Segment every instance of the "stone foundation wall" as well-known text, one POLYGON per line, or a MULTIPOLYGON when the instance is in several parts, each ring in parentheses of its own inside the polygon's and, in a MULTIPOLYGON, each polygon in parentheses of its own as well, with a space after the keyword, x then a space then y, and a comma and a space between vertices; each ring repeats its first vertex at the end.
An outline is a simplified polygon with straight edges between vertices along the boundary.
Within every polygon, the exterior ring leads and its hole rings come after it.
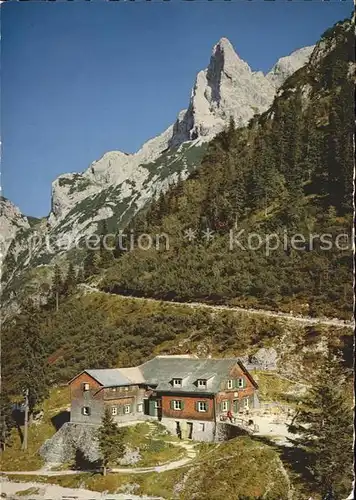
POLYGON ((221 441, 225 441, 240 436, 248 435, 248 432, 241 428, 227 423, 218 422, 216 428, 216 434, 215 441, 219 442, 221 441))
POLYGON ((189 424, 192 424, 192 432, 191 439, 193 440, 210 442, 214 441, 215 429, 215 423, 211 421, 207 422, 208 421, 191 420, 179 419, 167 418, 163 417, 160 423, 166 427, 171 433, 173 435, 177 436, 177 423, 178 421, 182 434, 182 439, 188 439, 189 428, 190 428, 189 424))

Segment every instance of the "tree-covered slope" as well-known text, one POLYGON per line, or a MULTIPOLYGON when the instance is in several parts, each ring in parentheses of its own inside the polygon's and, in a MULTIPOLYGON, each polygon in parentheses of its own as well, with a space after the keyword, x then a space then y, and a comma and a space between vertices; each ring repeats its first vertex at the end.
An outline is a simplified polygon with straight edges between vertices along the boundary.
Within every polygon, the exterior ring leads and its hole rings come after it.
POLYGON ((76 374, 89 367, 105 368, 138 365, 156 354, 178 354, 195 353, 201 356, 245 356, 255 353, 259 348, 273 346, 279 354, 278 371, 300 380, 307 379, 310 374, 310 368, 318 364, 322 346, 326 346, 333 352, 341 352, 348 367, 352 366, 352 330, 346 327, 314 326, 261 315, 252 315, 247 312, 223 311, 212 312, 208 309, 193 308, 156 301, 139 301, 99 292, 85 294, 79 288, 67 298, 60 297, 58 312, 54 303, 40 309, 28 305, 16 316, 6 322, 2 332, 2 355, 6 362, 2 370, 3 390, 12 395, 21 395, 23 386, 28 382, 30 372, 39 391, 54 384, 67 382, 76 374))
POLYGON ((279 91, 270 109, 263 114, 254 117, 246 128, 235 129, 233 124, 211 142, 201 166, 187 181, 178 184, 149 208, 139 214, 129 226, 136 241, 144 232, 153 236, 165 233, 169 236, 169 249, 163 244, 159 249, 122 251, 119 259, 106 272, 102 284, 103 288, 113 292, 180 300, 199 300, 256 305, 274 309, 293 310, 305 314, 350 317, 352 306, 352 252, 351 248, 353 149, 353 82, 354 66, 352 22, 346 20, 324 33, 314 50, 309 63, 289 78, 279 91), (214 232, 209 241, 206 235, 206 230, 214 232), (191 241, 187 237, 187 230, 193 230, 191 241))

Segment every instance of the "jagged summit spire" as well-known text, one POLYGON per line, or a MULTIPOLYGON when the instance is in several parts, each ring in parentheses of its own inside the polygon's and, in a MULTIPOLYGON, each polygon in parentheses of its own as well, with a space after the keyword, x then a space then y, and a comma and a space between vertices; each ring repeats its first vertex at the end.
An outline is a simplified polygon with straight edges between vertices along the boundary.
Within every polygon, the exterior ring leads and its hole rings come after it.
POLYGON ((213 48, 209 65, 207 69, 208 73, 208 80, 212 75, 219 76, 220 73, 224 73, 230 77, 232 77, 241 70, 251 71, 247 63, 239 57, 230 41, 226 37, 222 37, 213 48))
POLYGON ((214 49, 219 48, 222 50, 230 50, 234 51, 234 49, 229 39, 225 37, 222 37, 214 47, 214 49))
POLYGON ((236 61, 240 60, 240 59, 233 46, 227 37, 222 37, 214 46, 212 52, 212 58, 222 58, 224 61, 229 62, 236 61))
POLYGON ((244 60, 239 57, 228 38, 222 37, 213 47, 208 67, 198 73, 192 91, 188 109, 180 113, 174 125, 172 137, 169 141, 169 147, 176 147, 185 141, 203 138, 207 140, 215 135, 225 127, 229 119, 233 117, 237 126, 244 126, 257 113, 265 111, 272 102, 278 88, 286 78, 305 63, 309 49, 303 49, 298 54, 294 53, 280 61, 278 66, 267 77, 261 72, 254 72, 244 60))

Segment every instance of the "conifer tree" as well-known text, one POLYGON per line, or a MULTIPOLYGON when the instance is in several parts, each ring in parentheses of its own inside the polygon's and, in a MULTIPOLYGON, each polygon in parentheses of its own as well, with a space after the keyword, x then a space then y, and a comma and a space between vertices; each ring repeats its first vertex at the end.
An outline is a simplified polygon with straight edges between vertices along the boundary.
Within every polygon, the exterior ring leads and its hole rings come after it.
POLYGON ((20 314, 16 320, 17 348, 17 360, 15 390, 19 395, 28 388, 29 394, 29 414, 31 415, 35 406, 39 403, 46 397, 48 392, 47 385, 47 360, 45 350, 45 342, 43 338, 39 327, 41 320, 41 314, 40 310, 36 308, 32 302, 28 301, 23 307, 20 314))
POLYGON ((317 111, 314 107, 310 106, 306 112, 305 121, 305 126, 303 136, 304 149, 303 154, 304 162, 304 166, 306 173, 306 177, 312 181, 313 188, 318 194, 325 195, 328 191, 328 179, 327 170, 325 167, 325 145, 326 141, 323 132, 317 126, 317 111))
POLYGON ((320 368, 315 382, 302 401, 290 430, 297 435, 294 443, 308 454, 308 465, 321 492, 324 496, 328 495, 335 499, 340 499, 351 490, 352 466, 353 423, 351 403, 346 400, 343 388, 345 381, 344 375, 340 371, 341 359, 333 359, 330 354, 320 368))
POLYGON ((73 263, 71 261, 68 266, 68 268, 66 278, 63 285, 64 293, 71 293, 75 287, 77 282, 77 279, 73 263))
POLYGON ((86 279, 93 275, 95 275, 98 271, 98 261, 100 258, 97 254, 95 250, 88 248, 86 254, 85 259, 84 257, 83 268, 84 278, 86 279))
POLYGON ((340 168, 341 157, 342 155, 340 140, 340 132, 342 128, 339 114, 335 106, 330 110, 329 121, 329 127, 330 131, 328 137, 327 163, 328 181, 328 188, 330 204, 335 206, 339 206, 343 194, 342 191, 342 184, 340 168))
POLYGON ((234 116, 230 116, 229 125, 227 131, 227 138, 228 146, 229 148, 233 148, 236 147, 237 143, 237 138, 235 121, 233 117, 234 116))
POLYGON ((354 163, 353 151, 354 123, 353 100, 354 91, 352 83, 347 78, 345 73, 344 82, 339 93, 335 99, 335 107, 341 118, 341 127, 337 130, 332 130, 331 133, 337 133, 339 137, 340 156, 339 161, 339 188, 341 196, 339 200, 339 210, 342 215, 352 209, 353 193, 353 182, 352 167, 354 163))
POLYGON ((125 448, 123 439, 124 435, 124 430, 116 425, 114 421, 109 407, 106 407, 102 420, 101 426, 99 429, 99 447, 102 455, 103 475, 105 476, 107 472, 107 467, 109 463, 119 460, 123 455, 125 448))
MULTIPOLYGON (((120 233, 120 231, 119 230, 116 234, 115 239, 115 247, 113 251, 113 255, 114 259, 119 259, 122 255, 126 253, 126 250, 123 248, 126 248, 126 243, 124 235, 127 235, 128 233, 127 231, 120 233)), ((143 232, 143 229, 146 224, 145 220, 140 219, 138 223, 137 233, 143 232)), ((128 227, 128 231, 130 229, 129 225, 128 227)))
POLYGON ((101 223, 100 232, 100 249, 99 247, 100 267, 102 268, 106 268, 110 266, 113 261, 114 257, 112 249, 115 247, 115 236, 109 236, 107 221, 103 220, 101 223))
POLYGON ((61 272, 58 264, 57 263, 54 267, 54 273, 52 281, 52 290, 55 292, 61 293, 62 289, 63 281, 62 274, 61 272))
POLYGON ((282 101, 277 99, 274 105, 274 118, 271 125, 271 138, 272 150, 274 159, 274 163, 279 171, 283 173, 285 172, 285 163, 286 145, 284 139, 284 113, 285 103, 282 101))
POLYGON ((114 257, 113 252, 110 248, 113 248, 114 246, 115 241, 114 237, 110 238, 106 237, 106 239, 102 238, 100 242, 100 249, 99 253, 100 259, 100 267, 105 269, 106 268, 110 266, 113 261, 114 257))
POLYGON ((63 279, 61 271, 58 264, 57 263, 54 267, 54 273, 52 281, 51 292, 52 296, 50 300, 56 304, 56 309, 58 310, 59 301, 59 297, 62 295, 64 290, 63 285, 63 279))
POLYGON ((299 89, 293 96, 290 101, 284 112, 284 127, 283 131, 285 143, 284 158, 284 173, 289 191, 292 199, 301 197, 303 193, 302 188, 305 174, 301 166, 301 148, 302 126, 302 101, 299 89))
POLYGON ((10 439, 11 431, 15 424, 15 423, 12 417, 12 411, 10 397, 1 390, 0 397, 0 448, 3 452, 10 439))

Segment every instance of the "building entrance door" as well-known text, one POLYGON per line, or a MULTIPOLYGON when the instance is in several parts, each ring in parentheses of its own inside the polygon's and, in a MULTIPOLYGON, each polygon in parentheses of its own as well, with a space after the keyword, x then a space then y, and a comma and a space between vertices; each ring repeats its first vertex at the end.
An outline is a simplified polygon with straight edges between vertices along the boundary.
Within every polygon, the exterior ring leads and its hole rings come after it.
POLYGON ((234 401, 233 399, 233 413, 237 414, 239 410, 239 406, 238 401, 236 398, 234 401))
POLYGON ((189 422, 187 422, 187 437, 188 439, 192 439, 193 429, 193 423, 189 422))
POLYGON ((182 437, 182 432, 181 428, 180 423, 178 420, 176 423, 176 433, 179 439, 183 438, 182 437))
POLYGON ((143 410, 145 415, 149 415, 150 411, 149 413, 149 401, 147 398, 143 400, 143 410))

